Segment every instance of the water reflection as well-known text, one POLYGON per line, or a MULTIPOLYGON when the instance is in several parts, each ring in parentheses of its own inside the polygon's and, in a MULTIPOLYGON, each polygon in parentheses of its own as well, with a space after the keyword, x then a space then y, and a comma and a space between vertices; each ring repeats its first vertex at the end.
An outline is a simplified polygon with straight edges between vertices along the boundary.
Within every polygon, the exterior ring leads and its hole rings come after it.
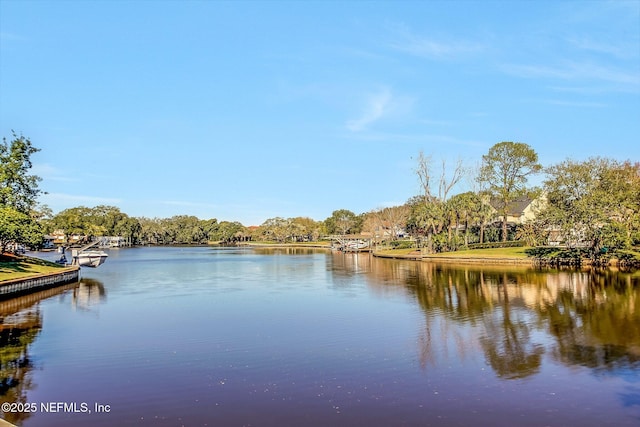
POLYGON ((106 300, 106 292, 103 283, 96 279, 84 278, 83 277, 73 290, 72 297, 72 305, 74 308, 88 311, 93 307, 98 305, 106 300))
MULTIPOLYGON (((263 248, 257 247, 251 249, 250 251, 257 254, 264 255, 303 255, 307 256, 311 255, 315 255, 322 252, 326 252, 315 248, 283 247, 282 248, 268 247, 263 248)), ((250 250, 243 250, 242 249, 237 252, 246 253, 250 250)))
MULTIPOLYGON (((401 262, 370 257, 340 254, 332 259, 343 273, 337 275, 337 281, 343 280, 342 274, 365 273, 369 286, 377 292, 399 289, 414 298, 425 315, 423 334, 418 340, 421 364, 436 363, 441 359, 434 352, 447 343, 433 341, 433 330, 446 331, 437 335, 438 339, 451 340, 453 344, 446 352, 454 351, 460 360, 480 346, 487 363, 501 379, 517 379, 535 375, 540 371, 544 355, 566 365, 581 366, 591 369, 597 374, 618 375, 636 375, 640 368, 640 274, 613 270, 547 270, 512 266, 458 266, 420 262, 401 262)), ((634 395, 626 399, 633 401, 634 395)))
POLYGON ((326 260, 326 270, 331 272, 331 282, 334 288, 339 289, 348 289, 352 287, 356 276, 363 274, 371 274, 371 257, 367 254, 352 253, 352 254, 334 251, 326 260))
POLYGON ((346 254, 312 250, 249 250, 198 248, 145 248, 114 251, 108 264, 86 273, 106 284, 109 300, 108 311, 101 306, 107 297, 101 282, 89 282, 37 307, 39 326, 23 351, 37 368, 20 380, 32 402, 97 400, 112 405, 113 413, 70 416, 40 413, 26 421, 30 426, 195 425, 405 425, 588 426, 637 424, 639 395, 638 336, 638 276, 607 271, 541 270, 511 267, 459 267, 373 258, 366 254, 346 254), (101 309, 104 315, 90 316, 101 309))
MULTIPOLYGON (((30 374, 33 368, 33 364, 29 355, 29 347, 42 329, 42 315, 36 306, 7 316, 3 316, 0 326, 0 402, 21 403, 27 403, 27 392, 33 388, 32 380, 30 374)), ((28 417, 29 413, 7 413, 4 418, 11 423, 21 422, 28 417)))
MULTIPOLYGON (((70 293, 72 295, 71 304, 73 308, 87 309, 96 303, 104 300, 106 294, 103 284, 96 280, 84 278, 78 282, 57 287, 21 296, 16 298, 0 301, 0 403, 27 403, 27 393, 35 387, 32 376, 34 368, 34 362, 30 354, 30 348, 37 338, 43 328, 43 318, 40 308, 40 301, 57 296, 61 298, 70 293)), ((14 424, 22 424, 31 414, 27 412, 9 412, 4 414, 4 419, 14 424)))

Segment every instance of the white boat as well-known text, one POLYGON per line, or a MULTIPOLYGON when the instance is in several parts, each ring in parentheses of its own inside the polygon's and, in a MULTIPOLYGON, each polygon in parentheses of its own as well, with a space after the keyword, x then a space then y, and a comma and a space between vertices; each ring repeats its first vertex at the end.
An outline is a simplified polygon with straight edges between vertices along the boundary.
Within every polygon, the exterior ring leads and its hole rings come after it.
POLYGON ((99 266, 104 263, 109 254, 102 251, 76 251, 72 251, 72 256, 73 260, 72 264, 81 266, 82 267, 90 267, 94 268, 99 266))
POLYGON ((362 240, 357 240, 359 241, 350 241, 346 243, 346 249, 351 251, 356 250, 362 250, 369 247, 369 243, 362 240))

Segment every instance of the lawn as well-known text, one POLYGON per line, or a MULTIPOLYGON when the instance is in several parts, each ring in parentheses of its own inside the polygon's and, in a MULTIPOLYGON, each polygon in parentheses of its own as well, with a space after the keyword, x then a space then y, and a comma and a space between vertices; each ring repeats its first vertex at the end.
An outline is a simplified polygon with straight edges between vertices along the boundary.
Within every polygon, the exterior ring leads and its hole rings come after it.
MULTIPOLYGON (((528 247, 512 247, 508 248, 500 248, 482 249, 466 250, 429 254, 428 257, 457 258, 473 258, 492 259, 515 258, 523 259, 528 257, 525 251, 528 247)), ((415 248, 411 248, 407 249, 396 249, 382 250, 375 253, 382 255, 415 255, 419 253, 415 248)))
MULTIPOLYGON (((470 250, 466 250, 429 254, 424 256, 432 259, 436 258, 453 259, 482 259, 486 260, 497 259, 532 259, 533 257, 527 255, 525 251, 532 247, 509 247, 507 248, 476 249, 470 250)), ((388 256, 410 256, 419 254, 416 249, 396 249, 382 250, 375 253, 388 256)), ((624 250, 618 252, 629 255, 637 260, 640 260, 640 252, 636 250, 624 250)), ((558 253, 562 248, 557 248, 558 253)))
POLYGON ((502 248, 480 249, 466 250, 434 254, 430 255, 436 257, 461 258, 528 258, 527 254, 524 251, 530 247, 511 247, 507 248, 502 248))
POLYGON ((14 256, 12 255, 4 254, 0 256, 0 282, 8 280, 23 278, 43 274, 56 272, 65 267, 56 264, 35 258, 14 256))
POLYGON ((403 248, 401 249, 390 249, 376 250, 375 252, 376 254, 385 255, 415 255, 421 253, 415 248, 403 248))

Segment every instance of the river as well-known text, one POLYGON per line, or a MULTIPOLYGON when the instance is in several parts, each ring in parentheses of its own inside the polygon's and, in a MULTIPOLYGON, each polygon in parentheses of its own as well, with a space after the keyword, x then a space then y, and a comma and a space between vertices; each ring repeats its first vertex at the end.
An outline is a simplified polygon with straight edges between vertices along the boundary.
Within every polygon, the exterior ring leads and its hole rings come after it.
POLYGON ((111 250, 105 264, 96 269, 83 269, 81 283, 0 303, 0 397, 7 420, 22 426, 387 426, 640 426, 640 272, 538 269, 513 266, 461 266, 373 258, 367 254, 347 254, 301 249, 269 250, 197 247, 153 247, 111 250))

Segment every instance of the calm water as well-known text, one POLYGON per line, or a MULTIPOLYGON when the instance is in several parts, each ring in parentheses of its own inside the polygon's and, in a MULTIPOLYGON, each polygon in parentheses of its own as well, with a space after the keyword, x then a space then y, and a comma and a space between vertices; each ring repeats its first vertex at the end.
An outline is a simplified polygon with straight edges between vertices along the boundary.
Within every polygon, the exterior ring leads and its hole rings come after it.
POLYGON ((510 267, 458 267, 307 250, 264 251, 200 248, 140 248, 111 251, 108 261, 98 269, 83 269, 81 284, 1 303, 0 401, 36 404, 36 412, 4 414, 5 419, 26 426, 447 426, 640 426, 640 273, 547 271, 510 267), (78 405, 54 412, 44 413, 42 406, 58 402, 78 405), (95 403, 102 404, 105 412, 95 413, 95 403))

